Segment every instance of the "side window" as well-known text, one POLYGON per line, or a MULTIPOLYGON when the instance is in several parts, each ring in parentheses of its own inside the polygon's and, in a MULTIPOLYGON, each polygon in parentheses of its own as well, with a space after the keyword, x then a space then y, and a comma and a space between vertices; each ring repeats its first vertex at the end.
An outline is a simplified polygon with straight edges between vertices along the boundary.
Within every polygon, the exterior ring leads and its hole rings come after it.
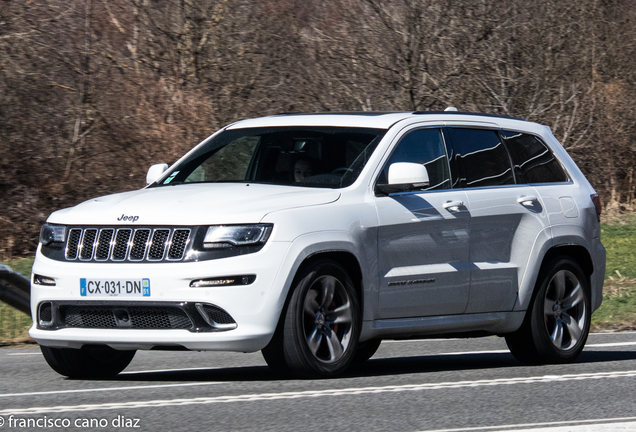
POLYGON ((547 183, 564 182, 568 180, 566 175, 561 166, 554 156, 544 143, 534 136, 518 132, 502 131, 501 135, 508 150, 511 156, 515 171, 515 175, 517 179, 517 183, 547 183))
POLYGON ((451 185, 449 171, 449 164, 441 132, 439 129, 421 129, 410 132, 404 136, 398 144, 385 166, 378 180, 378 184, 387 184, 388 170, 390 165, 397 162, 410 162, 424 165, 427 169, 429 177, 429 186, 424 190, 446 189, 450 189, 451 185))
POLYGON ((455 153, 455 157, 460 167, 463 167, 464 187, 479 187, 515 184, 509 157, 504 145, 500 142, 497 132, 492 130, 453 128, 448 128, 455 153))

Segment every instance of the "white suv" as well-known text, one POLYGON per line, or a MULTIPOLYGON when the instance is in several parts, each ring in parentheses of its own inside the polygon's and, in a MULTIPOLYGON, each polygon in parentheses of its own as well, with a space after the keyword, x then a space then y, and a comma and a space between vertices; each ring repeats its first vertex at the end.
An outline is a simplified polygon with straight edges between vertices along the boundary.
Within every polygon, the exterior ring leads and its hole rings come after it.
POLYGON ((435 112, 279 115, 236 122, 213 134, 169 168, 164 163, 150 168, 145 189, 98 198, 52 214, 44 225, 33 269, 31 298, 34 324, 30 331, 51 367, 61 374, 76 377, 102 377, 119 373, 128 365, 137 349, 221 350, 251 352, 260 349, 271 368, 307 376, 331 376, 371 357, 383 339, 503 335, 513 355, 526 363, 573 361, 583 349, 589 330, 591 313, 601 305, 606 253, 600 241, 600 201, 588 181, 546 126, 511 118, 451 111, 435 112))

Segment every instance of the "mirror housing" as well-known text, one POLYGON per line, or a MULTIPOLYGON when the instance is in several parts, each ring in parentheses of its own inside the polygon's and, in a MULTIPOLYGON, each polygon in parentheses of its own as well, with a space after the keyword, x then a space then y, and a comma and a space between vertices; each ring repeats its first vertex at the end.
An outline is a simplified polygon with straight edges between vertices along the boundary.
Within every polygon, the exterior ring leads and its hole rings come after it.
POLYGON ((156 164, 151 166, 148 170, 146 178, 146 185, 150 185, 160 178, 163 173, 168 169, 168 164, 164 163, 159 163, 161 164, 156 164))
POLYGON ((424 188, 429 186, 429 178, 427 169, 424 165, 410 162, 398 162, 390 165, 388 172, 388 184, 384 185, 376 184, 376 192, 385 195, 398 192, 407 192, 424 188))

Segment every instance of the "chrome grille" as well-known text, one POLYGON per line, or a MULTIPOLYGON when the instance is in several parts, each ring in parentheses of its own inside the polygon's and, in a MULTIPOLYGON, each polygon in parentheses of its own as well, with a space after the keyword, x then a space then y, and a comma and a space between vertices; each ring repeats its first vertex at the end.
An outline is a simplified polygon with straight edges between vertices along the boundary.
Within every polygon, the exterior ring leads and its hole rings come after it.
POLYGON ((82 261, 115 262, 130 261, 137 262, 146 260, 151 261, 159 261, 166 260, 175 261, 182 260, 191 237, 191 229, 185 228, 140 228, 136 229, 126 228, 89 228, 70 228, 65 251, 65 260, 75 260, 79 258, 82 261))

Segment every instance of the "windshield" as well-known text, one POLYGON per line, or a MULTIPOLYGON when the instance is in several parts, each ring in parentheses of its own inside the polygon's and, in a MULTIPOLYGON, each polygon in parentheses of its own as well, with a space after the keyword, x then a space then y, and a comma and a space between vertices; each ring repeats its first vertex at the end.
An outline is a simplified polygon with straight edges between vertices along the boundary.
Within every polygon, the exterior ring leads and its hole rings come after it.
POLYGON ((227 182, 261 183, 326 188, 339 188, 348 186, 355 181, 386 131, 381 129, 331 127, 271 127, 227 130, 215 136, 180 163, 152 187, 189 183, 204 183, 227 182))

